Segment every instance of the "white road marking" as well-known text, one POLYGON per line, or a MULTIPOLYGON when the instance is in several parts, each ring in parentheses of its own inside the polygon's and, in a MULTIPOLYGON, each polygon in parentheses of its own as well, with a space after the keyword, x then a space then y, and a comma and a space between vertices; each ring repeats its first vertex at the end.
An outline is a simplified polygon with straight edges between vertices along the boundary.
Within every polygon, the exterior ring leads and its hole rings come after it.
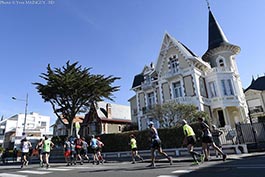
POLYGON ((28 177, 25 175, 20 175, 7 173, 0 173, 0 177, 28 177))
POLYGON ((189 173, 193 171, 194 170, 175 170, 177 171, 172 171, 172 173, 189 173))
POLYGON ((177 177, 179 176, 171 175, 160 175, 158 176, 156 177, 177 177))
POLYGON ((31 170, 33 171, 29 170, 24 170, 26 171, 18 171, 16 172, 22 173, 35 174, 43 175, 44 174, 48 174, 52 172, 48 171, 35 171, 31 170))
POLYGON ((52 171, 69 171, 73 169, 67 168, 49 168, 47 169, 43 169, 45 172, 45 170, 52 171))

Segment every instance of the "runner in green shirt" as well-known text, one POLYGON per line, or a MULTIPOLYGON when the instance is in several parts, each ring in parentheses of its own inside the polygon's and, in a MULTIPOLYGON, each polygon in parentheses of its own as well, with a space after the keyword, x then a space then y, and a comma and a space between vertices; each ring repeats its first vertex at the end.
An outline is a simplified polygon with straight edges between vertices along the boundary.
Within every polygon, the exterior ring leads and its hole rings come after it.
POLYGON ((129 145, 131 146, 132 158, 133 162, 132 160, 132 164, 135 164, 135 156, 138 157, 143 163, 143 158, 138 154, 137 147, 137 143, 134 135, 132 133, 130 136, 130 141, 129 145))
POLYGON ((186 120, 182 120, 183 131, 185 138, 184 136, 183 144, 187 145, 188 150, 192 157, 194 161, 193 164, 198 165, 199 163, 196 157, 199 156, 202 163, 204 159, 204 156, 200 154, 199 153, 194 151, 194 146, 196 143, 196 139, 195 134, 191 126, 188 125, 186 120))
POLYGON ((49 160, 50 153, 51 149, 54 145, 54 144, 51 140, 50 141, 46 135, 45 138, 43 142, 43 156, 45 157, 46 167, 47 168, 49 168, 50 167, 49 160))

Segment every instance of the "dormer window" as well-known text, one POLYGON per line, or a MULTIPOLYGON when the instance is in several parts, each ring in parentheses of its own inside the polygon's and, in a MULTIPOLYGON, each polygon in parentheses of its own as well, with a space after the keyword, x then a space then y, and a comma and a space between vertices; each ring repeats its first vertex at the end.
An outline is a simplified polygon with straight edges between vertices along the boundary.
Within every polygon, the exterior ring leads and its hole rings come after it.
POLYGON ((176 55, 174 55, 170 57, 169 60, 168 64, 169 70, 173 73, 177 73, 179 69, 179 63, 178 56, 176 55))
POLYGON ((225 67, 225 59, 223 57, 219 56, 216 61, 217 61, 217 66, 220 67, 225 67))
POLYGON ((223 59, 220 59, 219 61, 219 65, 220 67, 224 67, 224 63, 223 59))

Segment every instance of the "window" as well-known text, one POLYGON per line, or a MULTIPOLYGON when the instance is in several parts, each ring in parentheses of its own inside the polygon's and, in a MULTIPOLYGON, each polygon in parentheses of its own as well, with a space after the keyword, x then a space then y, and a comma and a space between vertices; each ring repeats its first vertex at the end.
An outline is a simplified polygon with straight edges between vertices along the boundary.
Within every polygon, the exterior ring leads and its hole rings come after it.
POLYGON ((216 97, 217 97, 216 87, 216 83, 213 81, 211 82, 209 82, 210 92, 210 96, 211 98, 216 97))
POLYGON ((148 74, 146 77, 145 75, 145 82, 146 84, 150 84, 151 82, 151 78, 148 74))
POLYGON ((177 73, 179 68, 179 63, 178 59, 176 55, 175 55, 169 58, 169 69, 170 69, 172 73, 177 73))
POLYGON ((43 127, 46 126, 46 122, 41 122, 41 125, 39 125, 43 127))
POLYGON ((182 97, 182 90, 181 85, 179 80, 178 82, 174 83, 173 84, 173 91, 174 93, 173 92, 174 98, 182 97))
POLYGON ((224 67, 224 63, 223 59, 220 59, 219 61, 219 65, 220 67, 224 67))
POLYGON ((226 79, 228 80, 221 80, 222 88, 223 93, 225 96, 234 95, 234 92, 231 79, 226 79))
POLYGON ((202 77, 200 77, 199 80, 200 90, 200 94, 205 97, 207 97, 207 94, 205 84, 205 79, 202 77))
POLYGON ((217 66, 221 67, 225 67, 225 59, 223 57, 219 56, 218 57, 216 60, 217 66))
POLYGON ((151 92, 147 94, 147 99, 148 107, 151 108, 152 108, 152 107, 155 103, 155 99, 154 92, 151 92))

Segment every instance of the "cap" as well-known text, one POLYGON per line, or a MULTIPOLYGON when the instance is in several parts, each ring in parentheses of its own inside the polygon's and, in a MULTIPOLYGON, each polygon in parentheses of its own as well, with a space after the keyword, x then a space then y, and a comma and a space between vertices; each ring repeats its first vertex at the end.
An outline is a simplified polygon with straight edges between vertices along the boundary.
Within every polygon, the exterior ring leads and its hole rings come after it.
POLYGON ((148 125, 151 126, 149 125, 154 125, 154 124, 151 120, 148 125))
POLYGON ((183 119, 181 122, 183 125, 187 124, 187 121, 183 119))

